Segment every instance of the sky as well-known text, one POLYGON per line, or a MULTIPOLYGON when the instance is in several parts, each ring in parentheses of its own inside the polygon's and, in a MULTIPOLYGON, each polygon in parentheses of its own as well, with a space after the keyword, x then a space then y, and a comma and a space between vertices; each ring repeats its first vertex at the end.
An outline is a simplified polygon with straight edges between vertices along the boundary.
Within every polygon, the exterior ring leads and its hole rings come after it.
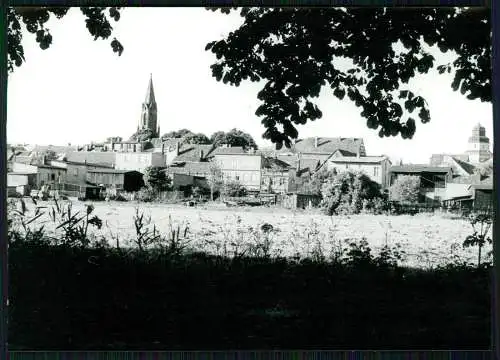
MULTIPOLYGON (((214 54, 203 50, 208 42, 220 39, 240 25, 243 19, 236 14, 225 15, 200 8, 127 8, 122 11, 120 22, 113 22, 114 34, 126 48, 121 56, 113 53, 108 40, 93 40, 85 26, 85 19, 78 9, 71 9, 63 20, 50 19, 47 25, 53 37, 51 48, 44 51, 39 48, 33 35, 26 32, 23 40, 26 62, 9 75, 7 138, 8 143, 24 143, 46 145, 84 144, 93 141, 102 141, 109 136, 121 136, 128 139, 137 128, 150 74, 152 74, 161 133, 184 128, 210 136, 215 131, 226 131, 237 128, 251 134, 259 146, 270 146, 272 142, 262 139, 265 130, 255 112, 260 103, 256 96, 264 83, 244 83, 236 87, 217 82, 211 75, 210 65, 215 61, 214 54)), ((410 82, 410 88, 428 101, 432 119, 428 124, 417 123, 416 135, 409 141, 399 137, 380 138, 377 130, 368 129, 359 109, 347 97, 341 102, 325 88, 316 102, 323 113, 322 118, 298 127, 300 138, 319 136, 328 137, 360 137, 364 139, 367 155, 385 155, 413 163, 427 163, 432 153, 464 153, 467 149, 467 141, 475 124, 479 122, 485 127, 487 136, 493 141, 492 104, 469 100, 451 89, 451 75, 437 75, 436 70, 420 76, 410 82)), ((451 58, 439 53, 435 57, 443 62, 451 58)))

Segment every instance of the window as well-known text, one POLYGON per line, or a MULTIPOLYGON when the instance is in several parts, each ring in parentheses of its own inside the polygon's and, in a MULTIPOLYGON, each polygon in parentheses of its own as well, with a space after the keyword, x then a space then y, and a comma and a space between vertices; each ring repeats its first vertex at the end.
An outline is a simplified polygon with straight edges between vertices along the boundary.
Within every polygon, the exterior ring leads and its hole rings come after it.
POLYGON ((373 175, 375 176, 379 176, 379 167, 377 166, 375 166, 373 170, 374 170, 373 175))
POLYGON ((51 181, 55 181, 55 174, 51 174, 51 181))
POLYGON ((240 179, 239 175, 235 175, 235 178, 238 182, 240 179))
POLYGON ((349 167, 349 164, 346 164, 346 169, 350 168, 349 167))

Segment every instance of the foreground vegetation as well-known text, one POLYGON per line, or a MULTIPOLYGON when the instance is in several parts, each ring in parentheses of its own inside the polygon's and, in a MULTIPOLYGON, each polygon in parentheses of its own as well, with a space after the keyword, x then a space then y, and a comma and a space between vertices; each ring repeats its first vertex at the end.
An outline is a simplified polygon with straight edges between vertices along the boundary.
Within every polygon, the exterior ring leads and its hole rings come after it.
POLYGON ((254 246, 231 256, 215 255, 191 251, 185 242, 186 232, 178 226, 169 233, 159 233, 155 226, 148 226, 144 215, 138 210, 134 218, 136 248, 124 248, 91 236, 88 228, 104 226, 91 207, 80 213, 56 203, 50 212, 60 231, 56 238, 33 224, 41 212, 29 214, 23 205, 10 216, 9 240, 10 296, 9 342, 12 350, 29 349, 131 350, 145 349, 267 349, 271 348, 332 349, 411 349, 484 349, 490 346, 490 267, 486 262, 478 266, 460 262, 427 270, 406 268, 398 265, 399 251, 387 246, 375 256, 365 241, 350 241, 343 251, 324 254, 318 252, 309 258, 287 259, 271 255, 265 246, 273 227, 267 225, 258 229, 260 240, 254 246))

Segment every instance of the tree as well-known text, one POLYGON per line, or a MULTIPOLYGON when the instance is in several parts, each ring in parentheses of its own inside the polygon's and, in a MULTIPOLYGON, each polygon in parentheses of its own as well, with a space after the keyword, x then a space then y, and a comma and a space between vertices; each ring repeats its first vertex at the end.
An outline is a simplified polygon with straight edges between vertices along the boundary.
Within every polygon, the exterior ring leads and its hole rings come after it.
POLYGON ((162 137, 163 139, 170 138, 182 138, 188 135, 193 134, 194 134, 193 132, 187 129, 182 129, 175 131, 171 131, 167 133, 165 133, 162 137))
POLYGON ((219 146, 223 144, 231 145, 229 146, 233 147, 242 147, 246 149, 253 148, 257 149, 257 146, 252 136, 249 134, 234 128, 226 133, 222 131, 215 132, 210 138, 210 140, 215 146, 219 146))
MULTIPOLYGON (((25 62, 24 51, 22 44, 22 27, 24 26, 28 32, 35 35, 41 49, 45 50, 49 48, 52 42, 52 35, 45 25, 52 15, 59 19, 63 18, 68 12, 69 7, 40 7, 24 6, 22 7, 9 7, 7 10, 7 17, 8 27, 7 31, 8 45, 7 51, 9 72, 13 72, 15 67, 19 67, 25 62)), ((108 39, 112 34, 113 28, 110 23, 110 18, 119 22, 121 7, 111 7, 107 9, 102 7, 81 7, 80 10, 85 17, 86 26, 90 34, 95 40, 100 39, 108 39)), ((123 51, 123 45, 114 37, 110 44, 113 51, 121 55, 123 51)))
POLYGON ((130 137, 131 142, 132 141, 139 141, 139 142, 151 140, 155 135, 154 131, 153 131, 150 129, 141 129, 137 131, 130 137))
MULTIPOLYGON (((441 74, 455 72, 451 86, 454 91, 458 90, 469 99, 491 100, 491 74, 490 13, 488 8, 321 8, 261 8, 241 8, 240 13, 245 22, 224 39, 211 42, 205 47, 218 58, 211 66, 213 76, 219 81, 237 86, 243 81, 263 82, 264 86, 257 96, 262 103, 256 111, 266 129, 262 137, 272 141, 279 148, 291 145, 291 138, 295 139, 299 136, 295 125, 321 118, 322 113, 312 99, 318 97, 322 86, 329 86, 334 96, 342 100, 346 96, 359 107, 368 127, 377 131, 380 137, 397 136, 410 140, 415 133, 417 116, 423 124, 430 121, 431 116, 425 99, 406 85, 410 79, 435 67, 441 74), (453 52, 457 59, 451 63, 435 65, 435 59, 427 49, 435 45, 442 53, 453 52)), ((230 9, 218 9, 228 14, 230 9)))
POLYGON ((222 187, 224 183, 223 178, 223 173, 221 168, 219 164, 215 161, 214 161, 210 163, 209 168, 209 173, 207 176, 207 182, 210 188, 210 198, 213 202, 214 198, 214 194, 215 192, 220 190, 222 187))
POLYGON ((210 140, 205 134, 201 133, 189 133, 191 134, 187 134, 184 138, 184 143, 189 144, 198 144, 202 145, 207 144, 211 144, 210 140))
POLYGON ((246 196, 247 192, 245 187, 241 185, 240 181, 235 180, 231 180, 231 181, 226 182, 223 187, 223 195, 227 197, 239 197, 246 196))
POLYGON ((363 207, 364 201, 372 201, 382 197, 379 184, 371 180, 366 174, 358 172, 343 172, 336 175, 332 172, 324 174, 325 181, 321 188, 321 194, 323 199, 322 206, 325 213, 329 215, 344 213, 359 213, 363 207))
POLYGON ((391 200, 400 202, 405 203, 414 203, 418 202, 420 191, 420 176, 403 175, 397 177, 395 181, 391 186, 389 190, 391 200))
POLYGON ((160 167, 146 167, 144 178, 146 186, 152 190, 156 193, 160 193, 160 192, 168 190, 171 186, 171 179, 167 175, 164 168, 160 167))

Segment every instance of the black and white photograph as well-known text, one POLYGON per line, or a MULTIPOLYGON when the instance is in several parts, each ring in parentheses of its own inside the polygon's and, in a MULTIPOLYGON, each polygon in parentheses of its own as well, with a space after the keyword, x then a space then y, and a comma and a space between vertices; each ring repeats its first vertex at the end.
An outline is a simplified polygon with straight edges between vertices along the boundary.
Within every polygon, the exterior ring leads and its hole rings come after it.
POLYGON ((491 9, 484 7, 81 7, 7 7, 7 141, 8 351, 337 350, 486 350, 491 347, 494 198, 491 9))

